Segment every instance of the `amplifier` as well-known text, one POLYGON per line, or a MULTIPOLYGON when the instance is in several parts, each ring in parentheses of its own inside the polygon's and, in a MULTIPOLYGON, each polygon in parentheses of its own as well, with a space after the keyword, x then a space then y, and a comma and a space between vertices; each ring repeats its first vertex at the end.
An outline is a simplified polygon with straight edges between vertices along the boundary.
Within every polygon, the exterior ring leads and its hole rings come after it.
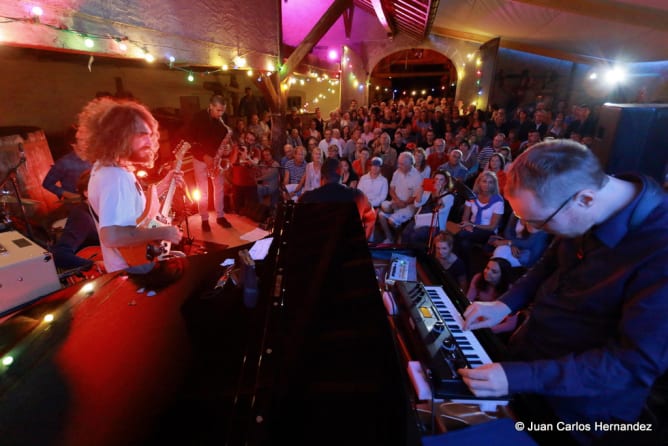
POLYGON ((61 287, 52 255, 44 249, 16 231, 0 232, 0 315, 7 313, 27 303, 56 290, 61 287))

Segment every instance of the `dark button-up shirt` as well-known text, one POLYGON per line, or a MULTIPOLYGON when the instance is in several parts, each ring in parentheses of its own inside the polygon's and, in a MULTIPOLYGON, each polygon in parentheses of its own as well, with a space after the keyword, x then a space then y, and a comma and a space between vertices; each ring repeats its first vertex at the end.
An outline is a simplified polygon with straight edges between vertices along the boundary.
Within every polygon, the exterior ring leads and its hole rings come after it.
POLYGON ((502 362, 511 393, 524 392, 544 395, 558 417, 567 422, 587 422, 594 428, 594 422, 634 421, 638 418, 654 381, 668 370, 668 199, 656 183, 644 177, 630 176, 623 179, 638 183, 643 189, 628 206, 580 238, 555 240, 541 260, 500 299, 514 311, 530 306, 530 316, 510 340, 510 348, 517 362, 502 362), (649 202, 656 205, 646 218, 637 221, 649 202))
POLYGON ((58 196, 58 198, 62 198, 63 191, 78 193, 77 188, 77 183, 82 173, 92 167, 92 163, 79 158, 74 152, 70 152, 58 159, 48 172, 43 181, 42 186, 46 189, 58 196))

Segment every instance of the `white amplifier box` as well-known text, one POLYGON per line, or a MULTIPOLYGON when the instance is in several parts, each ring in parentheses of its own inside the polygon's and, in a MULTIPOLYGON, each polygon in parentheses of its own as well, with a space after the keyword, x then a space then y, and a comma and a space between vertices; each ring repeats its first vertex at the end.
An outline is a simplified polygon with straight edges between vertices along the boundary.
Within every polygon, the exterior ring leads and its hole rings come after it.
POLYGON ((18 307, 61 288, 52 254, 18 232, 14 231, 0 233, 0 315, 5 314, 18 307))

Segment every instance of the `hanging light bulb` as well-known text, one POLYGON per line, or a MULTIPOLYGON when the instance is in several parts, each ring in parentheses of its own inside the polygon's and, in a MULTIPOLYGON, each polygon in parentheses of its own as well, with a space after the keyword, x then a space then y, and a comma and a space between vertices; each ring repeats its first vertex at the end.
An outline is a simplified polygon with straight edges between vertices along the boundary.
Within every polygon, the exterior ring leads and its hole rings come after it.
POLYGON ((188 81, 190 82, 194 82, 194 76, 192 72, 189 72, 187 78, 188 81))

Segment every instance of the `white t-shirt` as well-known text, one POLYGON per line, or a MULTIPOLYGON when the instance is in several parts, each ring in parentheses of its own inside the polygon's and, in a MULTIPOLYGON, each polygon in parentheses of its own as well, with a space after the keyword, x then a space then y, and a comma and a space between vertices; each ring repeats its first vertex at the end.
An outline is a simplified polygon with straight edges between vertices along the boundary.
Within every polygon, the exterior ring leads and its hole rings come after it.
POLYGON ((380 173, 375 179, 371 177, 370 172, 361 177, 358 183, 358 189, 365 193, 369 201, 374 208, 379 207, 382 202, 387 198, 388 192, 388 180, 380 173))
MULTIPOLYGON (((121 167, 100 166, 96 163, 93 167, 88 188, 88 198, 91 206, 99 218, 98 229, 113 226, 136 226, 138 217, 143 213, 146 205, 146 199, 141 187, 136 180, 134 174, 121 167)), ((107 273, 127 268, 129 266, 118 249, 107 247, 101 241, 101 249, 107 273)))
MULTIPOLYGON (((490 225, 493 215, 496 214, 503 215, 504 211, 504 204, 503 200, 499 200, 486 209, 483 210, 481 216, 480 225, 490 225)), ((489 203, 485 204, 481 203, 477 198, 475 200, 477 205, 476 207, 473 203, 474 200, 469 200, 465 202, 465 206, 470 208, 471 212, 470 221, 475 223, 477 214, 479 208, 482 208, 488 205, 489 203)))
POLYGON ((418 189, 422 186, 423 178, 419 171, 414 167, 405 175, 401 170, 397 169, 393 174, 392 179, 390 183, 390 187, 394 187, 395 192, 399 199, 405 201, 412 200, 415 196, 418 189))
POLYGON ((305 176, 305 182, 303 190, 304 192, 313 190, 321 186, 321 173, 320 168, 316 169, 314 166, 313 162, 309 162, 306 167, 305 176))

